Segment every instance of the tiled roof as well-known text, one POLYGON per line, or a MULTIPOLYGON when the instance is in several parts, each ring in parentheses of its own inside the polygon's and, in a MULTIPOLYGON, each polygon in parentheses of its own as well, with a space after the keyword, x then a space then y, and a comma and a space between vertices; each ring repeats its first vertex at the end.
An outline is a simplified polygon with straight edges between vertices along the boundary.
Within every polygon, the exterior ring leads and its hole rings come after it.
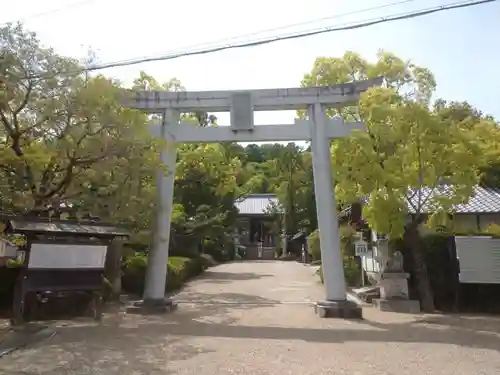
MULTIPOLYGON (((457 205, 455 208, 455 213, 500 213, 500 190, 493 188, 484 188, 479 186, 475 186, 473 194, 467 203, 457 205)), ((441 195, 445 196, 450 192, 451 188, 450 186, 442 185, 433 192, 437 197, 441 195)), ((429 193, 429 188, 421 188, 423 198, 427 197, 429 193)), ((424 205, 422 212, 431 212, 433 208, 429 205, 424 205)), ((418 206, 418 196, 416 193, 412 200, 414 206, 418 206)), ((409 212, 413 213, 415 212, 414 208, 409 205, 409 212)))
MULTIPOLYGON (((461 214, 472 213, 476 214, 487 213, 500 213, 500 189, 476 186, 472 195, 466 204, 460 204, 455 207, 455 213, 461 214)), ((451 190, 450 186, 442 185, 433 194, 444 195, 451 190)), ((350 206, 340 213, 339 212, 339 217, 347 215, 350 213, 351 208, 350 206)), ((428 204, 423 206, 422 213, 433 211, 431 206, 428 204)), ((422 188, 422 197, 427 197, 430 188, 422 188)), ((418 195, 415 195, 412 200, 414 206, 418 206, 418 195)), ((408 209, 409 213, 416 213, 412 205, 408 204, 408 209)), ((361 199, 361 203, 366 203, 369 199, 365 197, 361 199)))
POLYGON ((238 210, 240 215, 261 215, 266 214, 268 209, 272 207, 273 205, 278 203, 278 200, 275 194, 251 194, 236 202, 235 201, 235 205, 238 210))

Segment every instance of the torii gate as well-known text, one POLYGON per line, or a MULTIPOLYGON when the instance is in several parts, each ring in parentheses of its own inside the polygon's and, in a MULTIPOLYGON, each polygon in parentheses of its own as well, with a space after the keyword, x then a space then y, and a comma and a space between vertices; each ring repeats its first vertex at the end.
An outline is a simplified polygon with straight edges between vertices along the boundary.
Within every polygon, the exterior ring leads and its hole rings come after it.
POLYGON ((172 308, 172 301, 165 299, 165 285, 167 270, 176 160, 176 143, 248 142, 311 140, 313 170, 323 271, 326 299, 317 303, 314 310, 322 317, 361 318, 361 308, 354 303, 347 301, 337 215, 337 206, 332 181, 330 139, 348 136, 354 130, 364 130, 364 124, 359 122, 344 122, 343 118, 327 119, 324 108, 345 106, 357 102, 361 93, 371 87, 381 85, 382 78, 368 80, 325 87, 250 90, 239 91, 165 92, 149 91, 133 92, 124 105, 128 107, 162 115, 163 122, 155 132, 167 141, 167 148, 161 152, 161 159, 168 169, 167 174, 163 168, 159 172, 157 186, 159 193, 156 222, 156 230, 153 248, 149 255, 144 295, 141 307, 168 310, 172 308), (308 113, 308 120, 295 119, 294 124, 254 126, 254 111, 283 110, 293 110, 306 109, 308 113), (231 126, 201 127, 192 123, 179 123, 181 113, 198 112, 230 112, 231 126))

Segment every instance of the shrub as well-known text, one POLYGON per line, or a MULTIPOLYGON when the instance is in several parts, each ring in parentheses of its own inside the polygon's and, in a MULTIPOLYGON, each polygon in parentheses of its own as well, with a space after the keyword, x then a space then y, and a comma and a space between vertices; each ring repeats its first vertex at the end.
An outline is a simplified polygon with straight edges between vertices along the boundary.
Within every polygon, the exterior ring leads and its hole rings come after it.
POLYGON ((233 259, 235 254, 234 247, 233 243, 221 240, 209 239, 207 238, 203 240, 203 253, 208 254, 213 257, 214 260, 220 263, 227 262, 233 259))
MULTIPOLYGON (((347 286, 353 286, 358 285, 361 277, 361 271, 359 266, 356 262, 352 257, 344 257, 343 261, 344 275, 347 286)), ((323 275, 322 270, 322 266, 320 266, 316 273, 320 277, 321 283, 324 283, 323 275)))
MULTIPOLYGON (((352 226, 348 225, 342 225, 339 229, 341 250, 344 256, 354 256, 354 236, 356 232, 352 226)), ((312 258, 313 261, 321 260, 321 255, 319 234, 319 230, 316 230, 310 234, 307 239, 308 245, 308 252, 312 258)))
POLYGON ((344 277, 348 286, 355 286, 359 285, 361 277, 361 270, 360 265, 356 262, 356 258, 352 256, 344 256, 343 259, 344 277))
POLYGON ((313 261, 321 260, 320 242, 319 239, 319 230, 316 230, 310 234, 307 239, 308 251, 308 252, 311 257, 313 261))
POLYGON ((212 256, 208 254, 200 254, 200 260, 202 263, 203 269, 205 269, 218 265, 218 264, 212 256))
MULTIPOLYGON (((344 256, 354 256, 354 235, 356 234, 356 230, 352 226, 348 225, 341 225, 339 229, 340 239, 340 248, 344 256)), ((311 256, 313 261, 321 259, 321 249, 319 241, 319 230, 317 229, 311 233, 307 239, 307 246, 309 255, 311 256)))
MULTIPOLYGON (((354 238, 355 230, 350 226, 346 225, 340 227, 340 242, 343 259, 344 277, 345 275, 346 284, 352 286, 358 284, 361 276, 361 270, 354 256, 354 238)), ((317 229, 308 238, 308 251, 315 262, 321 259, 319 232, 317 229)), ((321 266, 317 272, 323 284, 324 281, 321 266)))
MULTIPOLYGON (((169 257, 166 285, 166 290, 169 292, 176 290, 189 279, 202 273, 204 269, 204 262, 201 257, 192 258, 182 257, 169 257)), ((144 290, 144 285, 147 266, 147 258, 145 254, 136 254, 126 259, 122 279, 122 287, 124 291, 136 294, 142 294, 144 290)))

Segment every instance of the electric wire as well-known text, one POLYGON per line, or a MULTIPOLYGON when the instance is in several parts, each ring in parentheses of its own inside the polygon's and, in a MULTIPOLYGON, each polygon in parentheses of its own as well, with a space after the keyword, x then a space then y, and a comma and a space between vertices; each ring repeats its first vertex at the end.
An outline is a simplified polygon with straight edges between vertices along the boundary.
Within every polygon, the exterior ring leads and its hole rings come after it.
MULTIPOLYGON (((184 57, 209 54, 226 50, 260 46, 276 42, 304 38, 317 35, 341 31, 354 30, 391 22, 416 18, 440 12, 466 8, 474 6, 497 2, 499 0, 477 0, 475 1, 466 1, 445 5, 394 15, 340 25, 336 25, 318 29, 307 30, 290 34, 281 35, 243 42, 236 44, 224 44, 204 49, 183 51, 157 56, 146 57, 140 58, 94 65, 71 71, 62 71, 57 73, 60 75, 77 75, 86 72, 90 72, 112 68, 131 66, 149 62, 164 61, 176 59, 184 57)), ((48 75, 42 74, 29 75, 27 79, 46 78, 54 78, 54 73, 48 75)))
MULTIPOLYGON (((311 24, 340 18, 344 17, 392 7, 418 1, 419 0, 404 0, 385 4, 378 6, 360 9, 344 13, 332 15, 325 17, 282 26, 274 28, 261 30, 245 34, 242 34, 209 42, 205 42, 200 44, 196 44, 181 48, 178 52, 189 50, 196 48, 207 48, 215 44, 220 44, 220 43, 233 41, 239 39, 248 38, 267 33, 285 30, 311 24)), ((141 58, 133 58, 119 61, 120 62, 126 62, 139 59, 141 58)), ((142 58, 149 58, 147 56, 142 58)))

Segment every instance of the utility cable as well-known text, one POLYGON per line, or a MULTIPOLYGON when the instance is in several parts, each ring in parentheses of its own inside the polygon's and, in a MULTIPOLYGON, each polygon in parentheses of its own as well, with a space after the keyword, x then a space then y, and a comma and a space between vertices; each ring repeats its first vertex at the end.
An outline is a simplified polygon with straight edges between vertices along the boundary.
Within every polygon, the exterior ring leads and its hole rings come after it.
MULTIPOLYGON (((414 2, 419 0, 404 0, 385 4, 378 6, 360 9, 348 12, 306 21, 298 23, 290 24, 274 28, 256 31, 246 34, 242 34, 210 42, 206 42, 185 47, 182 48, 179 52, 193 49, 194 48, 207 48, 216 44, 233 41, 239 39, 251 37, 267 33, 285 30, 311 24, 340 18, 344 17, 368 12, 378 10, 414 2)), ((122 62, 127 62, 137 60, 137 58, 119 61, 122 62)), ((147 56, 142 58, 148 59, 147 56)))
MULTIPOLYGON (((231 49, 254 47, 281 41, 303 38, 321 34, 359 29, 375 25, 397 21, 416 18, 440 12, 464 8, 496 2, 498 0, 478 0, 476 1, 465 1, 453 4, 424 9, 416 11, 369 20, 362 21, 341 26, 337 25, 320 29, 308 30, 302 32, 286 35, 270 37, 258 40, 245 42, 238 44, 227 44, 199 50, 189 51, 138 59, 132 59, 127 61, 113 62, 91 66, 74 71, 63 71, 58 74, 73 75, 110 68, 130 66, 150 62, 163 61, 177 59, 183 57, 208 54, 231 49)), ((43 74, 38 75, 33 75, 27 78, 44 78, 43 74)), ((54 76, 52 73, 50 77, 54 76)))

